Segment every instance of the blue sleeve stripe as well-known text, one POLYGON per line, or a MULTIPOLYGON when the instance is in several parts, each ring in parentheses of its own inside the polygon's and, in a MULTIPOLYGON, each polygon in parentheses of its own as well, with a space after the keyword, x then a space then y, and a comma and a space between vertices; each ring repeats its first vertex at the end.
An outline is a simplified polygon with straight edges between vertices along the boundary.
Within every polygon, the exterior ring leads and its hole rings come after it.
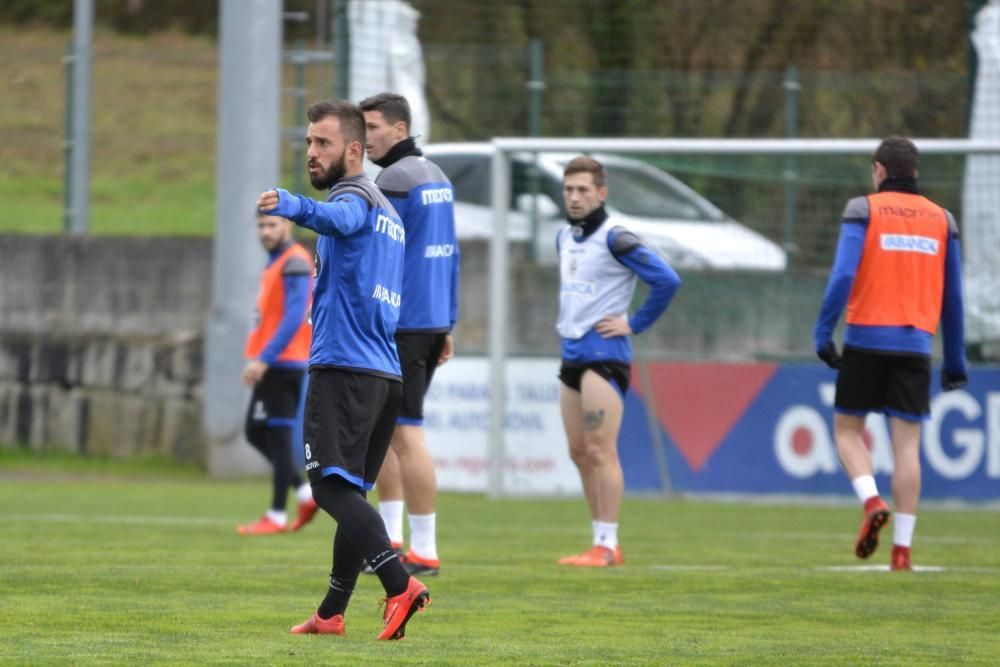
POLYGON ((421 418, 411 418, 399 416, 396 421, 397 425, 422 426, 425 421, 421 418))
POLYGON ((268 427, 294 427, 296 424, 296 420, 293 418, 270 418, 265 421, 265 425, 268 427))
POLYGON ((865 226, 869 224, 869 218, 842 218, 841 221, 842 224, 857 224, 865 226))

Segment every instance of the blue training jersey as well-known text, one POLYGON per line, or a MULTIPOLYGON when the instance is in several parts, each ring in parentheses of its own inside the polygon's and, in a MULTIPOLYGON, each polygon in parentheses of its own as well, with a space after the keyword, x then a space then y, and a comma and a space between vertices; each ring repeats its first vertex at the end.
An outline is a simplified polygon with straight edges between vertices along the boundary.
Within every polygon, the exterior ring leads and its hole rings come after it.
POLYGON ((452 329, 457 319, 460 257, 455 227, 453 186, 439 167, 422 156, 408 155, 396 161, 381 171, 375 181, 397 211, 406 231, 406 242, 401 310, 397 330, 409 332, 446 332, 452 329))
POLYGON ((405 231, 396 211, 368 177, 362 174, 341 179, 331 188, 326 202, 322 203, 279 189, 279 205, 271 214, 286 217, 320 235, 316 245, 317 274, 314 284, 312 312, 313 334, 309 360, 310 368, 323 367, 342 368, 400 380, 400 368, 394 337, 400 310, 405 237, 405 231))

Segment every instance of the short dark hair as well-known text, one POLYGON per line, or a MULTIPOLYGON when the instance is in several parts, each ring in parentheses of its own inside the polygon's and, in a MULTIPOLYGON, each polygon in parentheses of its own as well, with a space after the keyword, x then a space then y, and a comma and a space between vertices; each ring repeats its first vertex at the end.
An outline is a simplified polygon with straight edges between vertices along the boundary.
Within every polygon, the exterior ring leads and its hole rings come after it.
POLYGON ((600 188, 605 185, 606 177, 606 172, 604 166, 597 160, 588 156, 579 156, 569 161, 564 169, 564 177, 577 173, 591 173, 596 187, 600 188))
POLYGON ((401 121, 405 123, 408 134, 411 126, 411 111, 407 100, 404 96, 388 92, 384 92, 364 99, 358 104, 362 112, 376 111, 381 113, 387 122, 393 124, 401 121))
POLYGON ((884 139, 876 150, 873 156, 873 161, 881 163, 885 167, 887 177, 894 178, 915 178, 919 167, 919 154, 914 142, 897 134, 884 139))
POLYGON ((310 123, 316 123, 328 117, 336 117, 340 122, 341 133, 347 142, 358 141, 364 146, 366 142, 366 134, 364 118, 360 108, 347 100, 330 100, 313 103, 307 110, 307 116, 310 123))

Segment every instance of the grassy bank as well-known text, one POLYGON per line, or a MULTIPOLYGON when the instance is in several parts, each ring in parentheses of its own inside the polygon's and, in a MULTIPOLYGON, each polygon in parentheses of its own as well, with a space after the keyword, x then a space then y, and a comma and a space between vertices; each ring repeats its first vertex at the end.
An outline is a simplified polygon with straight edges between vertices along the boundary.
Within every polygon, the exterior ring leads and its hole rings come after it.
MULTIPOLYGON (((213 39, 168 32, 139 38, 99 30, 95 36, 93 62, 91 230, 99 234, 211 234, 214 225, 217 109, 217 45, 213 39)), ((66 77, 62 59, 72 34, 38 27, 15 28, 0 25, 0 81, 4 82, 4 102, 0 107, 0 195, 6 203, 0 215, 0 232, 49 233, 62 230, 66 77)), ((330 72, 317 65, 307 71, 307 100, 329 95, 330 72)), ((284 126, 295 125, 291 100, 283 96, 284 126)), ((285 147, 282 173, 291 174, 291 149, 285 147)), ((293 81, 291 70, 286 70, 285 82, 293 81)))

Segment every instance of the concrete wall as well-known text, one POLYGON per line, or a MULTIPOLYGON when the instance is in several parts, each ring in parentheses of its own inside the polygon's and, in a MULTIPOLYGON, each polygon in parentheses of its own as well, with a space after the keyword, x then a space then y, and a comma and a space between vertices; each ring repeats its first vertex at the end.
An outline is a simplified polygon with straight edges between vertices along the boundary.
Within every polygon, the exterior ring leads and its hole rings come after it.
MULTIPOLYGON (((204 321, 210 304, 211 240, 202 238, 82 238, 0 235, 0 443, 22 443, 36 449, 59 448, 85 453, 121 455, 155 453, 204 464, 208 459, 201 418, 202 396, 202 342, 204 321)), ((822 277, 727 274, 685 274, 683 286, 667 316, 635 342, 641 356, 670 359, 747 359, 811 355, 811 328, 823 289, 822 277)), ((512 303, 508 334, 510 352, 519 355, 558 355, 559 348, 554 329, 558 297, 556 269, 528 262, 525 246, 512 247, 512 303)), ((463 283, 456 339, 458 354, 482 354, 487 350, 488 286, 488 246, 480 241, 462 244, 463 283)))
POLYGON ((36 449, 51 448, 98 454, 160 453, 184 461, 204 461, 204 439, 201 434, 201 328, 209 302, 210 244, 206 239, 118 238, 82 238, 0 235, 0 443, 23 443, 36 449))

